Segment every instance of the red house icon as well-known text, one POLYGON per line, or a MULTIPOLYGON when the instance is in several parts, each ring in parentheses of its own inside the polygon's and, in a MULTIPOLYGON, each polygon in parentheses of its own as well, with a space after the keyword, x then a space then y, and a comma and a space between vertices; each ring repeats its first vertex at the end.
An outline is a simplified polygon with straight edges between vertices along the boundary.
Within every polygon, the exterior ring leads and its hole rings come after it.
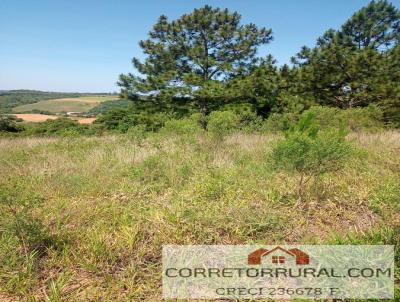
POLYGON ((298 265, 304 265, 309 264, 309 255, 305 253, 299 249, 295 248, 287 250, 279 246, 273 249, 269 250, 261 248, 253 252, 248 255, 248 265, 257 265, 261 264, 263 258, 269 255, 271 256, 271 262, 274 264, 284 264, 286 261, 286 257, 290 257, 295 259, 295 263, 298 265), (281 253, 275 253, 279 251, 281 253), (280 255, 273 255, 278 254, 280 255))

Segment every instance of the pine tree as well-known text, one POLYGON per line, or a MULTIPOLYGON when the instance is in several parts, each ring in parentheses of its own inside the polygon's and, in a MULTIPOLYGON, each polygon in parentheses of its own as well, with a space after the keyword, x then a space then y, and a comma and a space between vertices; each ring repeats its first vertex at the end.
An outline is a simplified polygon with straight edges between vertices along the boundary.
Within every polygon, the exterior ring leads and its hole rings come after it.
POLYGON ((178 96, 187 98, 189 102, 195 101, 202 114, 204 123, 211 102, 216 98, 220 98, 225 89, 225 84, 231 80, 247 73, 258 60, 256 54, 258 46, 269 43, 273 37, 270 29, 260 28, 253 24, 240 25, 241 17, 237 12, 231 12, 207 5, 170 22, 166 16, 161 16, 150 32, 148 39, 140 42, 140 46, 147 58, 142 62, 136 58, 131 61, 141 76, 130 74, 120 76, 119 84, 122 88, 122 94, 128 97, 139 94, 147 94, 168 99, 173 96, 178 96))
MULTIPOLYGON (((400 12, 391 4, 386 1, 372 1, 353 15, 339 30, 330 29, 321 37, 317 41, 317 46, 311 49, 304 46, 292 61, 299 70, 300 76, 300 82, 297 86, 297 92, 301 94, 312 95, 315 100, 321 104, 334 106, 342 108, 349 108, 357 106, 366 106, 373 103, 382 105, 383 100, 392 99, 393 89, 389 87, 393 81, 388 73, 391 64, 388 60, 388 54, 400 39, 400 12)), ((392 59, 398 60, 395 55, 392 59)))
POLYGON ((400 41, 400 11, 393 5, 385 0, 381 1, 372 1, 366 6, 362 8, 351 17, 342 27, 343 36, 347 38, 349 42, 361 49, 362 48, 384 49, 394 45, 396 42, 400 41))

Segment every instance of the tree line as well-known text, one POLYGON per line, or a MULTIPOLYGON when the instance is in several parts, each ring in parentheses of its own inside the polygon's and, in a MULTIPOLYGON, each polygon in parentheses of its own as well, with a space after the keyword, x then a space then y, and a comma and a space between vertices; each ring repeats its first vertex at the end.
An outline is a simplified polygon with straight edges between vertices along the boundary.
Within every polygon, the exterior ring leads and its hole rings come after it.
POLYGON ((271 42, 273 38, 271 29, 259 27, 252 23, 242 25, 240 13, 206 5, 171 21, 162 14, 149 33, 148 39, 140 41, 139 45, 145 56, 144 61, 134 57, 132 62, 137 72, 120 75, 118 84, 121 88, 121 96, 133 101, 131 112, 118 110, 103 119, 110 120, 119 115, 132 114, 132 121, 146 113, 149 119, 162 112, 178 118, 197 112, 202 128, 207 128, 207 116, 214 110, 236 110, 253 112, 257 117, 267 118, 276 113, 301 112, 316 104, 343 109, 376 106, 383 112, 383 122, 400 127, 400 11, 387 0, 371 2, 356 12, 338 29, 330 29, 317 39, 314 47, 303 47, 291 60, 291 65, 278 66, 271 54, 265 57, 256 56, 258 48, 271 42))

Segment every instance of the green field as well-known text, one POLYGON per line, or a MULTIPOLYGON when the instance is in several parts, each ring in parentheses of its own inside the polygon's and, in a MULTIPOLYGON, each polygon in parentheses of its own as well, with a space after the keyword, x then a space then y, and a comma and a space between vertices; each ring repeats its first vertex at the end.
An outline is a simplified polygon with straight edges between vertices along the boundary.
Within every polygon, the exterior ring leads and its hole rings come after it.
POLYGON ((105 101, 115 100, 119 98, 117 96, 103 95, 97 96, 86 96, 74 98, 68 98, 45 100, 34 103, 18 106, 13 108, 12 111, 15 113, 21 113, 32 112, 33 110, 53 113, 70 112, 87 112, 97 106, 101 103, 105 101))
POLYGON ((217 141, 205 133, 187 136, 170 133, 153 134, 143 140, 130 135, 118 136, 63 138, 21 138, 0 140, 0 194, 2 219, 0 225, 0 301, 161 301, 161 247, 166 244, 333 244, 399 244, 400 240, 400 133, 396 131, 383 131, 376 134, 354 133, 347 137, 361 151, 340 171, 328 173, 306 188, 304 206, 296 206, 296 176, 285 172, 275 173, 268 164, 271 148, 280 135, 235 133, 217 141))
MULTIPOLYGON (((75 98, 83 95, 84 94, 77 93, 47 92, 31 90, 12 90, 8 91, 0 91, 0 113, 11 113, 13 108, 19 106, 35 103, 41 101, 52 99, 69 98, 75 98)), ((102 93, 98 93, 99 96, 102 93)))

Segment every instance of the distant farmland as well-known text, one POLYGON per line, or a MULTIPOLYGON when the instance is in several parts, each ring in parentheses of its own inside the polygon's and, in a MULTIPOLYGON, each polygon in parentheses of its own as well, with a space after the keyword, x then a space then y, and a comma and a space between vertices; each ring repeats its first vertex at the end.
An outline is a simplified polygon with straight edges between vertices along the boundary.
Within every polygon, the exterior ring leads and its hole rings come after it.
POLYGON ((35 114, 15 114, 15 116, 19 119, 21 119, 28 122, 43 122, 49 119, 56 119, 59 117, 54 115, 35 114))
MULTIPOLYGON (((31 114, 27 113, 29 114, 14 114, 17 118, 21 119, 26 122, 43 122, 50 119, 53 120, 61 117, 59 116, 53 115, 35 114, 31 114)), ((70 119, 76 120, 81 124, 89 124, 93 123, 96 118, 88 118, 74 117, 70 117, 70 119)))
POLYGON ((13 108, 12 111, 15 113, 20 113, 36 111, 43 111, 52 113, 71 112, 86 112, 94 108, 104 101, 117 100, 118 98, 117 96, 103 95, 97 96, 84 96, 76 98, 71 98, 53 99, 40 101, 35 103, 18 106, 13 108))

